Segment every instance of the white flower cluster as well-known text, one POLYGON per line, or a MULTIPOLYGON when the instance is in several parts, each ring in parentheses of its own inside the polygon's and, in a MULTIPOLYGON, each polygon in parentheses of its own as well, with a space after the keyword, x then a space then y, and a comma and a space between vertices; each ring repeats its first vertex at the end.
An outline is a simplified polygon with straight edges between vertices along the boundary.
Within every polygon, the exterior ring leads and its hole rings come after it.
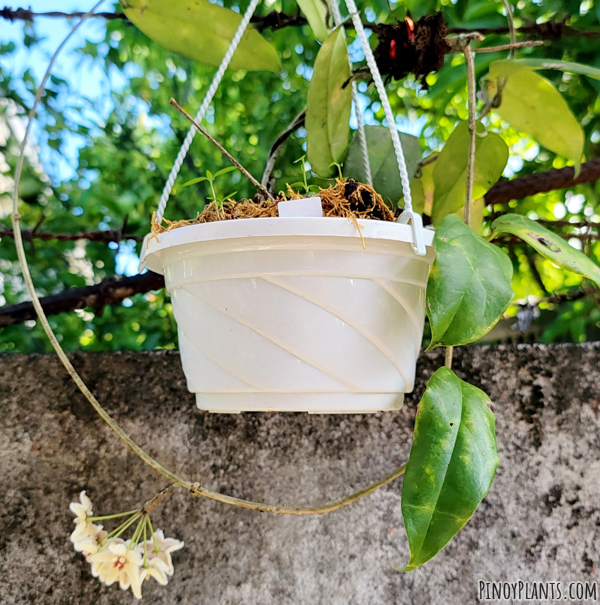
POLYGON ((184 543, 172 538, 165 538, 162 530, 153 531, 148 516, 139 511, 131 511, 122 515, 110 515, 106 517, 94 517, 91 502, 83 490, 80 495, 80 501, 71 503, 70 509, 76 517, 74 521, 76 525, 71 537, 75 550, 84 554, 92 569, 92 575, 109 586, 118 581, 122 590, 130 589, 137 598, 141 598, 141 587, 143 582, 151 577, 162 585, 166 585, 169 577, 175 572, 170 554, 182 548, 184 543), (118 517, 127 516, 127 520, 109 535, 100 524, 95 524, 94 521, 118 517), (137 520, 138 524, 132 539, 125 541, 119 536, 137 520), (150 539, 146 539, 148 527, 150 531, 150 539))

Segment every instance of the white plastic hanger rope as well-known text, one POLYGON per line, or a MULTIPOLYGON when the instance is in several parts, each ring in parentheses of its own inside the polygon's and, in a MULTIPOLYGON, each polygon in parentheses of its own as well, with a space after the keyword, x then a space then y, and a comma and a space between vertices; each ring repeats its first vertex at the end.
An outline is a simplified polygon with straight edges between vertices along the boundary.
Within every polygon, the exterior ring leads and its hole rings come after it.
POLYGON ((398 131, 395 125, 395 121, 383 81, 367 38, 354 0, 344 0, 356 31, 357 36, 361 44, 369 69, 371 73, 381 101, 391 136, 400 174, 404 200, 404 212, 400 215, 398 222, 411 224, 413 236, 413 249, 417 255, 423 256, 427 253, 424 241, 422 220, 421 216, 413 211, 409 177, 398 131))
MULTIPOLYGON (((252 0, 246 11, 222 60, 199 110, 195 118, 196 122, 201 123, 208 108, 218 88, 228 66, 247 28, 251 18, 261 0, 252 0)), ((156 214, 155 221, 160 223, 165 211, 170 194, 177 176, 196 133, 196 128, 192 125, 181 147, 163 190, 156 214)))
MULTIPOLYGON (((413 211, 409 178, 400 138, 395 125, 395 121, 383 81, 368 41, 354 0, 345 0, 349 12, 380 98, 388 124, 398 164, 404 198, 404 210, 397 222, 411 224, 413 237, 412 247, 416 254, 422 256, 426 254, 421 216, 413 211)), ((245 13, 238 27, 227 51, 215 75, 196 117, 196 122, 201 123, 228 66, 260 1, 252 0, 245 13)), ((175 161, 163 190, 156 214, 155 220, 160 223, 176 178, 195 135, 195 127, 191 126, 175 161)), ((368 182, 372 181, 364 128, 357 101, 356 83, 352 82, 352 87, 359 130, 360 141, 368 182)), ((341 16, 337 0, 333 0, 331 4, 336 25, 341 27, 341 16)))

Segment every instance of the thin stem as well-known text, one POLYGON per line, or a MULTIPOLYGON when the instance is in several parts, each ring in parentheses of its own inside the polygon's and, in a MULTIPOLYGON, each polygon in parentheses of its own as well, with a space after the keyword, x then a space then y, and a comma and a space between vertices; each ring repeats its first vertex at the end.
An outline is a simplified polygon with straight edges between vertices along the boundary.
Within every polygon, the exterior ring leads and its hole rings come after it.
POLYGON ((446 368, 452 369, 453 352, 453 346, 447 346, 445 352, 445 362, 444 364, 446 368))
MULTIPOLYGON (((279 514, 300 516, 305 515, 323 514, 335 511, 352 503, 386 485, 403 474, 405 471, 407 464, 405 463, 390 474, 372 484, 368 487, 353 494, 339 501, 319 507, 300 507, 296 508, 288 507, 270 506, 226 496, 218 494, 219 498, 215 498, 213 494, 208 497, 244 508, 254 510, 279 514)), ((199 486, 195 486, 190 490, 193 495, 206 495, 199 486)))
MULTIPOLYGON (((19 189, 25 156, 24 151, 28 141, 33 119, 42 96, 52 68, 60 52, 87 17, 91 15, 103 0, 99 1, 89 13, 83 16, 80 22, 73 27, 50 59, 49 65, 36 94, 34 102, 29 112, 26 128, 20 148, 20 152, 15 170, 12 197, 12 221, 16 251, 26 287, 41 325, 61 362, 79 389, 98 414, 125 444, 141 459, 152 468, 167 478, 171 482, 188 490, 193 494, 236 506, 256 510, 281 514, 299 515, 327 513, 349 504, 369 494, 390 482, 404 472, 405 464, 387 476, 377 481, 368 487, 338 502, 317 508, 294 508, 273 506, 231 497, 203 488, 198 484, 182 478, 164 466, 148 454, 136 443, 129 436, 103 407, 87 386, 72 364, 59 342, 47 318, 33 283, 24 247, 20 224, 21 216, 18 211, 19 189)), ((139 512, 117 529, 119 535, 139 517, 139 512)))
POLYGON ((515 54, 516 42, 516 33, 512 11, 512 8, 508 0, 501 0, 506 10, 509 29, 510 41, 509 59, 513 59, 515 54))
POLYGON ((253 177, 231 154, 198 123, 180 106, 174 98, 171 98, 169 103, 173 106, 193 124, 199 132, 205 136, 212 143, 241 171, 262 194, 272 200, 274 199, 270 192, 253 177))
MULTIPOLYGON (((515 54, 515 50, 517 46, 516 39, 516 31, 511 6, 507 0, 502 0, 504 6, 506 10, 510 40, 509 51, 509 60, 513 59, 515 54)), ((492 107, 497 106, 499 101, 501 98, 502 91, 506 84, 508 78, 503 78, 502 80, 498 81, 496 94, 490 99, 489 99, 480 115, 480 119, 483 119, 491 111, 492 107)))
POLYGON ((473 51, 478 54, 481 53, 489 53, 502 51, 509 50, 513 53, 515 49, 526 47, 535 47, 540 46, 544 44, 544 42, 540 40, 536 41, 529 40, 519 42, 489 47, 477 48, 473 51))
POLYGON ((110 515, 90 517, 89 520, 93 522, 103 520, 107 520, 131 515, 135 513, 139 513, 140 511, 138 508, 133 510, 124 512, 110 515))
POLYGON ((142 532, 146 522, 146 515, 142 514, 141 518, 135 530, 130 542, 128 549, 135 549, 139 541, 139 538, 142 532))
POLYGON ((214 187, 214 183, 212 179, 208 179, 209 181, 210 186, 212 194, 212 200, 215 204, 216 213, 218 221, 219 220, 221 220, 220 209, 220 205, 217 199, 216 192, 214 187))
POLYGON ((147 527, 149 519, 149 515, 145 517, 146 522, 144 525, 143 535, 144 555, 143 562, 143 566, 147 566, 147 527))
POLYGON ((107 549, 109 540, 111 541, 117 538, 137 520, 140 518, 141 513, 135 515, 130 519, 126 521, 111 532, 105 537, 106 545, 99 550, 101 550, 106 547, 107 549))
POLYGON ((150 530, 154 547, 155 552, 159 552, 160 550, 157 543, 150 516, 148 514, 148 523, 150 530))
POLYGON ((417 167, 422 168, 436 161, 439 157, 439 153, 432 153, 421 161, 417 167))
POLYGON ((271 177, 278 157, 283 147, 283 145, 292 134, 305 123, 306 109, 303 109, 293 120, 274 142, 270 150, 268 159, 261 181, 263 187, 268 188, 271 177))
MULTIPOLYGON (((464 220, 469 227, 472 213, 474 170, 475 165, 476 143, 477 134, 476 125, 476 86, 474 60, 474 56, 469 42, 464 47, 463 51, 465 58, 465 62, 467 69, 468 97, 468 112, 469 118, 468 125, 470 137, 470 142, 468 152, 464 220)), ((447 346, 445 352, 445 360, 444 364, 448 369, 452 369, 453 354, 453 346, 447 346)))
POLYGON ((464 53, 467 70, 468 80, 468 106, 470 142, 468 156, 466 187, 466 194, 464 214, 464 220, 467 225, 470 226, 472 210, 475 160, 477 132, 476 127, 476 88, 475 69, 472 50, 469 44, 464 49, 464 53))
POLYGON ((148 515, 152 512, 159 502, 171 492, 181 485, 174 483, 164 488, 156 495, 151 499, 144 504, 142 511, 144 514, 148 515))

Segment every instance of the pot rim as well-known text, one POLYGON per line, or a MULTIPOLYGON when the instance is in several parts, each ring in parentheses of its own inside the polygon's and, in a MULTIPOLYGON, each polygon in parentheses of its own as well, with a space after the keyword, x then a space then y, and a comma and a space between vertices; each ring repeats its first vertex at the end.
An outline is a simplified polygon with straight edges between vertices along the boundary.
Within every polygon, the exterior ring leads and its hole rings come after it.
MULTIPOLYGON (((140 271, 148 267, 149 257, 165 250, 194 243, 233 239, 242 239, 258 237, 326 237, 359 238, 357 227, 353 221, 343 217, 263 217, 209 222, 180 227, 157 235, 147 234, 143 241, 140 262, 140 271)), ((412 226, 396 222, 367 219, 358 219, 361 235, 366 240, 384 240, 405 243, 412 243, 412 226)), ((434 229, 424 228, 424 238, 426 247, 433 248, 434 229)))

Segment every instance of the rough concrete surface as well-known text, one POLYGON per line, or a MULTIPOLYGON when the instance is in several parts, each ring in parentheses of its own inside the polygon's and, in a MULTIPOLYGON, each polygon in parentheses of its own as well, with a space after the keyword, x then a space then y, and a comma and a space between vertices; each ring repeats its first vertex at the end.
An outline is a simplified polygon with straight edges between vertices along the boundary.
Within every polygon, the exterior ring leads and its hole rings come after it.
MULTIPOLYGON (((150 581, 144 585, 144 602, 198 604, 460 604, 477 602, 478 581, 597 581, 600 558, 600 443, 598 411, 600 400, 600 344, 569 346, 511 346, 462 348, 455 352, 455 368, 460 376, 489 392, 494 402, 501 463, 492 490, 460 534, 427 566, 406 574, 393 570, 406 564, 409 554, 402 521, 400 501, 401 479, 341 511, 318 517, 287 517, 254 512, 176 492, 155 510, 155 525, 187 543, 174 557, 175 574, 167 588, 150 581)), ((417 387, 401 412, 362 416, 311 416, 300 414, 211 415, 197 410, 185 386, 177 352, 74 355, 74 362, 98 397, 131 436, 166 466, 215 490, 264 502, 315 505, 340 498, 385 475, 408 457, 415 407, 429 376, 442 362, 441 351, 421 357, 417 387)), ((68 538, 73 523, 68 504, 85 488, 100 515, 136 507, 166 485, 165 480, 143 464, 110 431, 76 389, 54 355, 4 355, 0 361, 0 603, 94 603, 99 605, 134 602, 134 597, 115 586, 105 587, 92 577, 82 556, 74 552, 68 538)))

